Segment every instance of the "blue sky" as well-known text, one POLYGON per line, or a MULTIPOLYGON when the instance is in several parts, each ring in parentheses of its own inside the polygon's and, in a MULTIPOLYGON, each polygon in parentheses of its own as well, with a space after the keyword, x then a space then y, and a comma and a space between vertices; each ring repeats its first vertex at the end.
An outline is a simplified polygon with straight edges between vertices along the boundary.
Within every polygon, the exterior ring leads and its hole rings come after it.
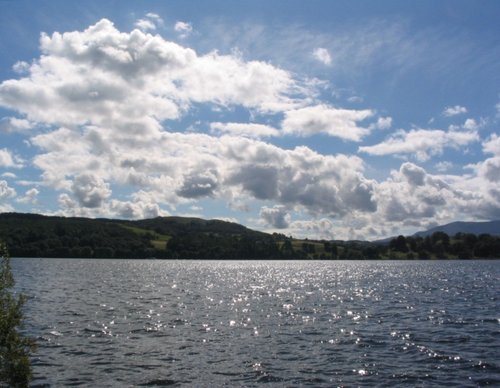
POLYGON ((500 219, 500 4, 496 1, 243 1, 0 1, 0 6, 0 210, 89 217, 146 218, 162 215, 182 215, 233 220, 259 230, 326 239, 376 239, 458 220, 500 219))

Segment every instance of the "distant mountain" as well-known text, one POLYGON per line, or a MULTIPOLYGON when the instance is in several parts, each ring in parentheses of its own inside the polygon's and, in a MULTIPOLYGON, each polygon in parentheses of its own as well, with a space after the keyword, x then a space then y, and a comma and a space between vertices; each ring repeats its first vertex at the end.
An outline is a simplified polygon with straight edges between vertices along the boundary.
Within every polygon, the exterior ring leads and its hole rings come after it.
POLYGON ((436 232, 443 232, 449 235, 449 236, 453 236, 458 233, 466 233, 478 235, 483 234, 488 234, 498 236, 500 236, 500 219, 495 221, 479 222, 454 222, 429 229, 425 231, 421 231, 414 234, 413 236, 418 237, 425 237, 431 235, 436 232))
MULTIPOLYGON (((479 222, 464 222, 460 221, 434 227, 424 231, 420 231, 412 235, 414 237, 424 237, 429 236, 436 232, 444 232, 450 236, 454 236, 458 233, 465 233, 477 235, 484 234, 489 234, 495 236, 500 236, 500 219, 495 221, 479 222)), ((387 244, 398 236, 391 236, 391 237, 373 241, 371 242, 378 245, 381 244, 387 244)))

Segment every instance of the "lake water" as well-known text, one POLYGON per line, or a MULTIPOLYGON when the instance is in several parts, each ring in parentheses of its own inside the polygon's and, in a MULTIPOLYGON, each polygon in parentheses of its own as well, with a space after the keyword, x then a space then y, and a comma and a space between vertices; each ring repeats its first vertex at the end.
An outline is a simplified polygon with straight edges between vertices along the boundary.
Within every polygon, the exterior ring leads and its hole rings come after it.
POLYGON ((51 259, 11 259, 18 289, 31 297, 26 306, 27 323, 26 329, 39 343, 34 359, 34 386, 200 386, 294 386, 463 386, 500 385, 500 261, 376 262, 362 261, 268 262, 230 262, 51 259))

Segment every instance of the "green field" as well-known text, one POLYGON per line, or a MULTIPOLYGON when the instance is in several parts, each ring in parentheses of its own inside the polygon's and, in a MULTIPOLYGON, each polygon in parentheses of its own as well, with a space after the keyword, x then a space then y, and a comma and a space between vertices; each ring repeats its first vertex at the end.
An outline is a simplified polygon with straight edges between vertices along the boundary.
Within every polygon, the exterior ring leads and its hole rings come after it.
POLYGON ((149 241, 150 241, 152 247, 157 250, 162 251, 166 251, 166 246, 168 242, 173 236, 158 233, 154 231, 134 226, 126 225, 120 225, 126 229, 134 233, 139 236, 145 236, 150 237, 149 241))

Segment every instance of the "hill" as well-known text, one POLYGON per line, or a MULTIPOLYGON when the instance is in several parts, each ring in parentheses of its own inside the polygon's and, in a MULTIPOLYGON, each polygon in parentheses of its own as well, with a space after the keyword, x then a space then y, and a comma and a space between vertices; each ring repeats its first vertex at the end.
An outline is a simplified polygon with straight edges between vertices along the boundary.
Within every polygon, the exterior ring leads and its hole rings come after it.
MULTIPOLYGON (((206 220, 195 218, 171 217, 159 217, 152 219, 134 221, 126 220, 46 216, 34 214, 5 213, 0 215, 0 239, 5 241, 9 247, 12 256, 41 257, 101 257, 142 258, 150 257, 175 258, 180 255, 188 258, 198 256, 195 251, 203 248, 206 256, 212 256, 209 250, 216 245, 218 250, 230 250, 229 245, 235 246, 246 241, 248 251, 260 251, 254 245, 262 245, 273 240, 271 236, 264 233, 251 230, 239 224, 217 220, 206 220)), ((237 252, 247 258, 254 258, 252 253, 237 252)), ((219 252, 222 256, 226 256, 223 252, 219 252)))
MULTIPOLYGON (((479 222, 464 222, 460 221, 434 227, 424 231, 420 231, 412 235, 412 237, 425 237, 430 236, 436 232, 443 232, 450 236, 454 236, 458 233, 471 234, 475 235, 488 234, 494 236, 500 236, 500 220, 495 221, 479 222)), ((373 241, 371 242, 375 244, 389 244, 393 240, 397 238, 397 236, 390 237, 373 241)))
POLYGON ((500 236, 500 219, 495 221, 481 222, 454 222, 429 229, 425 231, 421 231, 414 234, 413 236, 418 237, 424 237, 429 236, 436 232, 443 232, 451 236, 457 235, 455 234, 460 233, 465 233, 477 235, 484 234, 489 234, 495 236, 500 236))
POLYGON ((431 231, 429 236, 396 237, 384 244, 361 241, 332 241, 297 239, 280 234, 269 234, 252 230, 240 224, 223 221, 181 217, 160 217, 142 220, 96 219, 69 217, 46 216, 33 214, 5 213, 0 215, 0 239, 6 242, 12 256, 17 257, 92 258, 138 258, 224 260, 280 259, 284 260, 299 259, 408 259, 497 258, 500 251, 500 236, 464 233, 450 237, 443 231, 431 231))

